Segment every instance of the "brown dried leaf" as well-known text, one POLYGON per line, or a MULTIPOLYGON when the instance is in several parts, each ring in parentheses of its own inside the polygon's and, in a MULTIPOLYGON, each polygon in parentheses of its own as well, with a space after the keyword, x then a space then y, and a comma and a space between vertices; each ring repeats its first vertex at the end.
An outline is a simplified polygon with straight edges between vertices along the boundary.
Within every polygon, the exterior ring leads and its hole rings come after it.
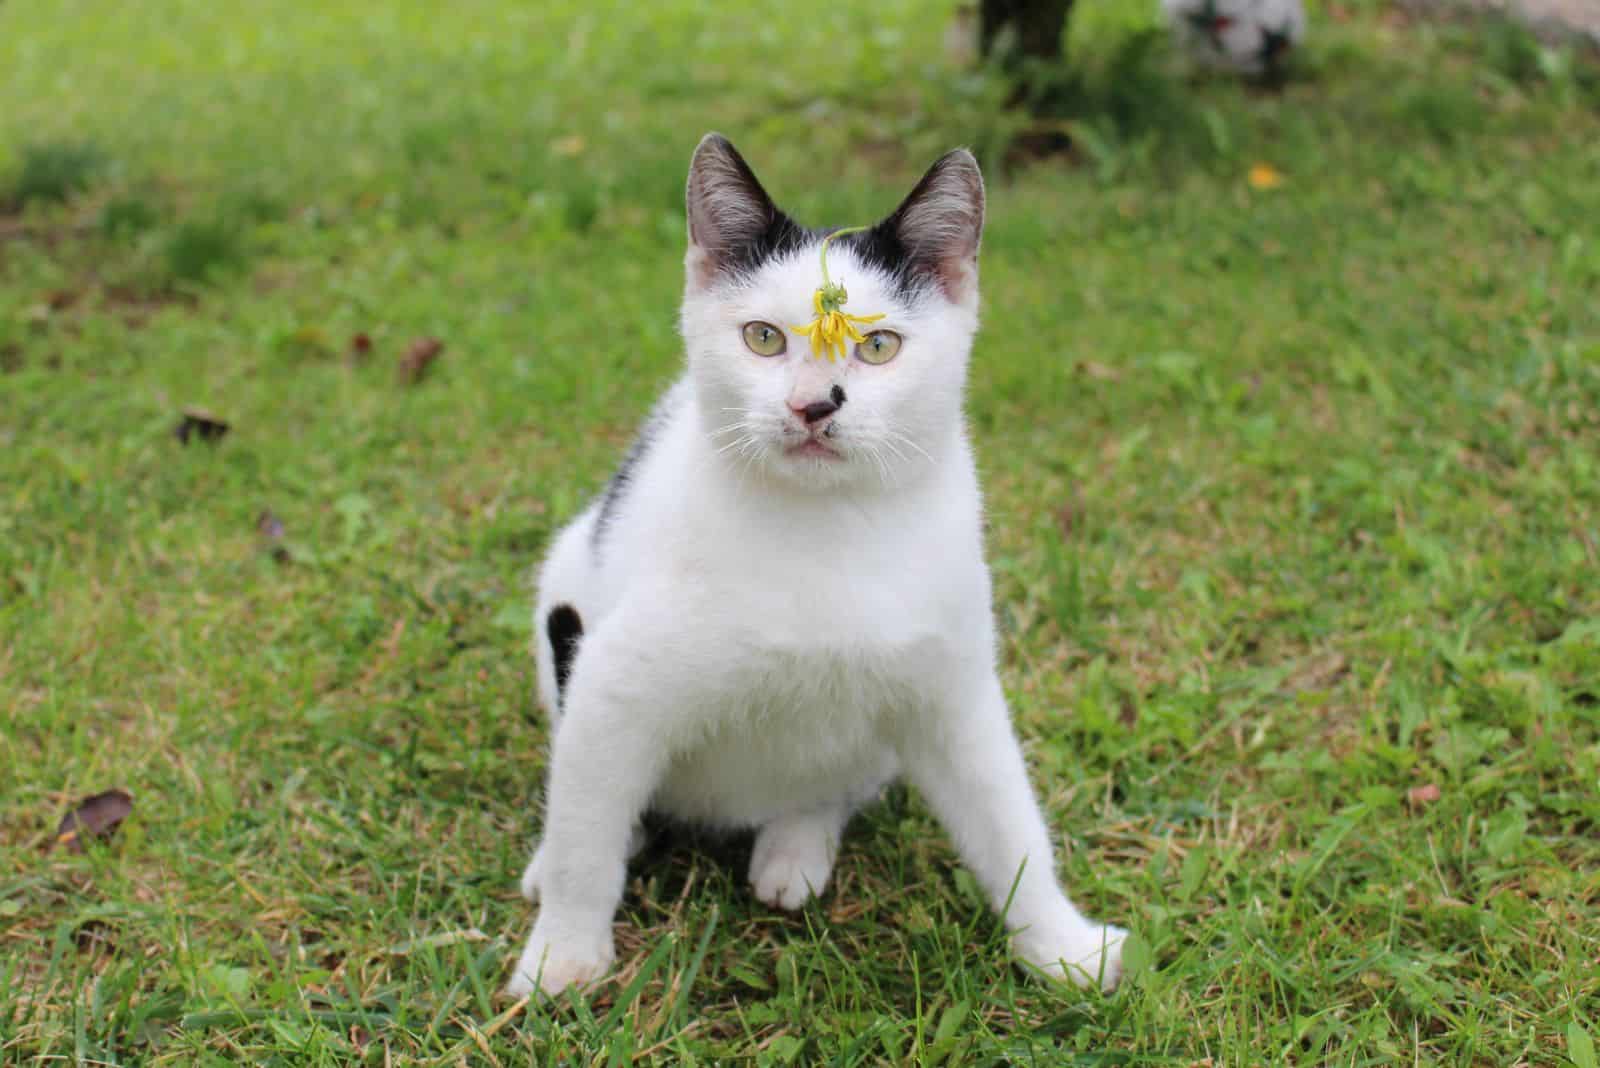
POLYGON ((52 843, 52 848, 65 848, 82 853, 84 838, 105 838, 110 836, 132 811, 133 803, 131 795, 121 789, 113 789, 84 799, 62 818, 52 843))
POLYGON ((443 351, 444 345, 442 341, 431 337, 423 337, 413 341, 399 361, 400 379, 407 384, 417 384, 426 373, 429 367, 443 351))
POLYGON ((180 421, 173 431, 181 444, 187 445, 193 436, 205 442, 214 443, 224 437, 230 428, 230 424, 218 416, 204 409, 196 407, 188 407, 183 410, 180 421))
POLYGON ((349 349, 352 362, 361 362, 367 359, 370 355, 373 347, 373 343, 370 335, 364 332, 359 332, 351 337, 349 349))

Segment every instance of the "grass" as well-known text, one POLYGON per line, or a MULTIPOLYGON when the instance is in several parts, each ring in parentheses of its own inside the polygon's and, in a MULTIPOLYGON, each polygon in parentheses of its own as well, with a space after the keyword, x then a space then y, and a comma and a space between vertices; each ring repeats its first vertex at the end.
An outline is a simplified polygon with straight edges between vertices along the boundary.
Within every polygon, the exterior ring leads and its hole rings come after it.
POLYGON ((34 142, 24 146, 18 172, 11 184, 9 202, 18 209, 32 202, 61 202, 90 185, 101 163, 100 154, 92 145, 64 142, 34 142))
POLYGON ((1468 28, 1409 24, 1373 0, 1314 10, 1312 47, 1283 93, 1177 79, 1141 44, 1146 5, 1083 0, 1073 45, 1086 71, 1121 62, 1185 114, 1153 114, 1101 77, 1107 112, 1074 115, 1080 157, 1003 164, 1024 123, 998 109, 1005 88, 941 60, 942 15, 910 0, 771 10, 640 4, 616 19, 569 0, 348 9, 286 2, 270 17, 184 0, 154 19, 138 4, 78 19, 28 4, 0 8, 0 293, 0 1059, 165 1064, 598 1063, 1591 1064, 1600 1008, 1600 302, 1600 92, 1585 60, 1468 28), (987 487, 1008 689, 1079 901, 1138 933, 1124 989, 1108 998, 1030 983, 1005 964, 998 931, 920 800, 898 789, 853 825, 829 896, 794 919, 757 906, 742 883, 748 844, 664 835, 634 867, 618 930, 622 976, 592 1000, 513 1011, 494 996, 531 918, 514 885, 536 827, 546 728, 533 708, 527 577, 552 532, 599 487, 655 393, 676 373, 683 166, 708 128, 730 133, 802 219, 857 220, 888 209, 938 150, 973 143, 992 174, 984 307, 969 409, 987 487), (77 856, 42 849, 72 801, 115 785, 135 794, 136 812, 112 841, 77 856), (43 145, 92 146, 57 201, 30 194, 43 145), (172 428, 192 403, 229 421, 226 437, 180 445, 172 428), (414 386, 395 372, 413 338, 446 346, 414 386), (1286 176, 1278 190, 1248 186, 1256 162, 1286 176))

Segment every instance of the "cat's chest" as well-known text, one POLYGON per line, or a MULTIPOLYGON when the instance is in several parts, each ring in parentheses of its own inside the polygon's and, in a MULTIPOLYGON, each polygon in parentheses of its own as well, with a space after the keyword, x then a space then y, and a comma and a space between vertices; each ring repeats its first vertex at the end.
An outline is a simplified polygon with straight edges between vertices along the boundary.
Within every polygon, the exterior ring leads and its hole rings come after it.
POLYGON ((657 802, 668 811, 691 820, 740 825, 756 825, 778 814, 836 802, 863 789, 870 791, 894 774, 894 739, 926 699, 918 690, 917 650, 853 651, 836 647, 779 648, 756 640, 730 650, 729 669, 697 729, 682 740, 657 802))
POLYGON ((700 611, 717 622, 716 630, 737 638, 737 644, 749 651, 787 660, 808 659, 821 676, 857 674, 865 664, 895 665, 936 643, 955 640, 965 620, 987 610, 986 592, 974 569, 982 563, 936 558, 913 546, 886 551, 881 547, 829 546, 823 533, 815 546, 790 546, 786 552, 752 551, 749 544, 698 553, 684 581, 700 611))

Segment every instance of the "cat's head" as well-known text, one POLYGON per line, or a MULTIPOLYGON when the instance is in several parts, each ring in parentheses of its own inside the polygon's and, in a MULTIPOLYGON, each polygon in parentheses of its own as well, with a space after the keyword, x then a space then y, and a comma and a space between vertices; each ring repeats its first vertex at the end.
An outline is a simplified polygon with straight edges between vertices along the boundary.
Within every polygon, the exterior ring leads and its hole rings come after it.
POLYGON ((972 154, 960 149, 938 159, 895 211, 869 229, 837 238, 827 249, 828 274, 849 293, 842 310, 856 316, 884 315, 880 320, 855 327, 868 339, 859 345, 846 340, 844 359, 814 356, 808 337, 797 330, 817 317, 813 296, 823 282, 818 249, 831 230, 802 227, 779 209, 730 142, 712 133, 701 141, 690 164, 687 195, 689 238, 682 323, 693 383, 709 439, 724 460, 745 474, 804 489, 903 484, 928 468, 958 441, 967 359, 977 323, 978 291, 977 258, 984 214, 984 187, 972 154))

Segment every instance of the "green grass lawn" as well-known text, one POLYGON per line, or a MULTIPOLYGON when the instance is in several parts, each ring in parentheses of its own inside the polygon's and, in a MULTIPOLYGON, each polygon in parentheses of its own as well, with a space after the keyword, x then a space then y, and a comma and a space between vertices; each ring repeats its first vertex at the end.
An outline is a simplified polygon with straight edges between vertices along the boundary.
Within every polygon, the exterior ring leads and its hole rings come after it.
POLYGON ((1375 0, 1314 7, 1311 48, 1283 93, 1175 78, 1139 47, 1145 3, 1079 0, 1077 154, 1030 161, 1008 151, 1021 127, 995 80, 950 66, 940 46, 949 6, 905 0, 714 10, 682 0, 607 11, 573 0, 325 5, 23 3, 0 4, 0 1059, 165 1064, 540 1063, 1594 1064, 1600 1009, 1600 82, 1591 66, 1504 30, 1410 25, 1375 0), (743 884, 748 844, 665 834, 635 864, 618 926, 620 979, 585 1002, 513 1009, 496 996, 532 916, 514 886, 538 824, 546 729, 532 702, 528 578, 551 534, 599 488, 656 392, 676 374, 686 158, 706 129, 727 132, 801 219, 845 223, 886 212, 939 150, 970 143, 991 174, 983 308, 968 409, 986 482, 1008 687, 1076 896, 1090 914, 1134 929, 1126 984, 1110 997, 1035 984, 1006 964, 1001 932, 919 798, 899 788, 851 826, 831 894, 795 918, 759 906, 743 884), (45 848, 76 799, 115 786, 137 805, 115 838, 80 855, 45 848), (210 408, 232 427, 215 443, 172 433, 185 405, 210 408), (420 382, 402 381, 396 364, 422 336, 445 345, 420 382), (1278 189, 1246 181, 1256 163, 1282 172, 1278 189))

